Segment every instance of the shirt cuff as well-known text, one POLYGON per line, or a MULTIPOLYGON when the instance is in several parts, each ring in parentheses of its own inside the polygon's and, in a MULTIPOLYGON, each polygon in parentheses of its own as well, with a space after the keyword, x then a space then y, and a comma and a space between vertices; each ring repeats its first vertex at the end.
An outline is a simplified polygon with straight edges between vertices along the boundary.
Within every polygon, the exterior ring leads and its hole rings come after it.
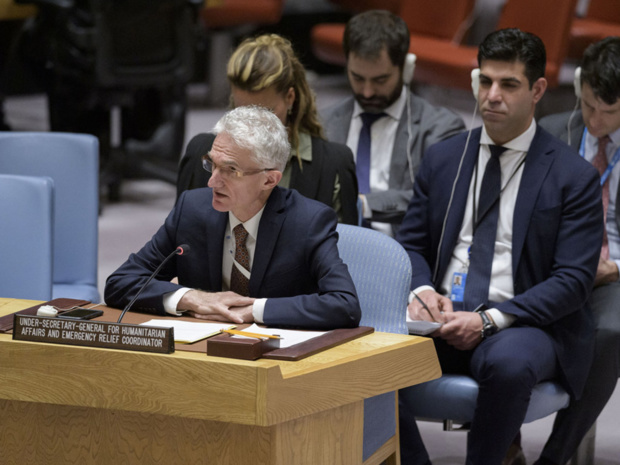
POLYGON ((165 294, 163 297, 163 305, 166 313, 176 316, 180 316, 183 314, 177 311, 177 307, 179 302, 184 295, 192 289, 190 288, 182 288, 173 292, 165 294))
POLYGON ((253 304, 252 314, 256 323, 263 324, 264 322, 263 315, 264 317, 264 311, 267 299, 265 298, 261 298, 255 300, 253 304))
POLYGON ((486 311, 492 319, 496 326, 501 330, 507 328, 513 324, 516 319, 514 315, 499 311, 498 309, 493 308, 486 310, 486 311))
POLYGON ((415 295, 420 293, 421 292, 428 290, 434 291, 435 290, 432 286, 428 285, 423 285, 411 291, 408 298, 408 303, 411 303, 415 297, 415 295))

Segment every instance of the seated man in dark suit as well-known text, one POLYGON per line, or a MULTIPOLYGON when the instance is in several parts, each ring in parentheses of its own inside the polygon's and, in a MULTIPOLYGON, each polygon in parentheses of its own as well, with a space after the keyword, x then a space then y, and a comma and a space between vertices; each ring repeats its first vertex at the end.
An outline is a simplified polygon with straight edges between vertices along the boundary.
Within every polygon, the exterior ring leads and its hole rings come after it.
MULTIPOLYGON (((407 311, 414 320, 434 320, 444 323, 433 334, 443 372, 473 376, 480 388, 467 446, 467 465, 500 465, 524 421, 533 387, 543 380, 558 379, 574 399, 580 396, 592 357, 593 321, 587 301, 594 280, 602 239, 602 212, 598 172, 568 146, 535 124, 534 109, 546 90, 545 69, 546 51, 540 38, 517 29, 504 29, 489 34, 478 49, 479 89, 476 95, 484 127, 437 143, 426 152, 414 186, 414 194, 398 236, 413 262, 412 298, 407 311)), ((415 412, 409 408, 410 388, 400 392, 401 450, 403 464, 430 464, 415 422, 415 412)))
POLYGON ((408 28, 403 19, 387 11, 371 10, 355 16, 347 23, 343 40, 343 47, 347 61, 347 75, 353 95, 325 110, 322 114, 328 140, 346 144, 355 154, 359 190, 363 205, 363 216, 373 228, 391 235, 398 229, 412 195, 413 180, 423 154, 430 145, 464 130, 465 126, 458 115, 447 109, 435 106, 409 91, 413 70, 412 56, 408 56, 410 36, 408 28))
POLYGON ((620 210, 620 188, 620 167, 614 165, 620 160, 620 37, 609 37, 588 47, 584 55, 575 89, 581 100, 581 112, 554 115, 541 119, 540 125, 554 135, 567 142, 600 171, 603 190, 603 204, 607 205, 604 240, 592 293, 589 302, 594 314, 596 325, 594 357, 581 399, 571 401, 569 407, 558 412, 551 435, 545 446, 537 465, 550 464, 563 465, 569 461, 613 393, 620 375, 620 210))
POLYGON ((192 248, 189 256, 176 256, 167 263, 136 301, 135 309, 165 315, 185 311, 198 318, 243 323, 254 321, 272 326, 325 329, 358 326, 361 312, 355 288, 346 266, 339 257, 337 246, 337 217, 332 209, 295 191, 277 187, 290 154, 287 131, 277 116, 267 109, 253 106, 236 108, 223 116, 214 129, 216 136, 212 149, 204 158, 205 168, 212 173, 207 187, 184 192, 165 223, 147 244, 108 278, 105 290, 106 304, 123 308, 164 258, 180 244, 186 243, 192 248), (178 284, 170 281, 178 276, 178 284))

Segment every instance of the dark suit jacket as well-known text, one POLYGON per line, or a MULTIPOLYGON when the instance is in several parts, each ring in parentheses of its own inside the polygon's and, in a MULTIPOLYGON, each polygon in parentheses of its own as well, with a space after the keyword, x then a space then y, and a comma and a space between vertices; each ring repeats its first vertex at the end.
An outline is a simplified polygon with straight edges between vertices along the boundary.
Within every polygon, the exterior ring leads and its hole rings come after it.
MULTIPOLYGON (((399 226, 412 195, 413 178, 419 167, 423 154, 432 144, 466 130, 463 122, 457 114, 445 108, 433 106, 425 100, 410 92, 408 106, 405 107, 397 129, 392 153, 388 185, 388 191, 372 192, 365 195, 372 213, 372 220, 386 222, 399 226)), ((354 107, 354 98, 350 97, 322 112, 324 126, 328 140, 345 144, 347 140, 354 107)))
MULTIPOLYGON (((579 157, 568 146, 538 127, 527 155, 514 211, 512 247, 512 269, 515 298, 493 306, 502 311, 516 316, 515 326, 530 326, 543 328, 553 339, 566 386, 573 395, 580 395, 590 363, 593 346, 593 322, 587 303, 597 267, 602 239, 602 212, 598 173, 591 165, 579 157)), ((452 205, 447 213, 448 204, 467 137, 466 133, 451 138, 432 147, 425 156, 414 187, 414 195, 397 238, 408 252, 413 266, 412 289, 425 285, 439 286, 443 279, 460 231, 473 170, 478 154, 481 129, 477 128, 472 134, 463 162, 462 170, 456 183, 452 205), (446 217, 444 239, 440 240, 443 224, 446 217)))
MULTIPOLYGON (((312 137, 312 162, 302 161, 302 169, 295 159, 292 164, 291 178, 289 187, 295 189, 306 197, 319 201, 333 208, 333 197, 336 174, 340 183, 341 221, 347 224, 358 225, 358 212, 357 205, 358 189, 355 165, 351 151, 345 145, 328 142, 320 138, 312 137)), ((180 164, 177 185, 177 197, 185 190, 206 187, 210 175, 202 167, 202 156, 211 150, 215 135, 208 133, 203 133, 195 136, 189 143, 180 164)))
MULTIPOLYGON (((568 112, 546 116, 540 120, 539 125, 545 129, 553 135, 568 143, 573 148, 579 152, 585 126, 581 111, 577 111, 572 119, 570 129, 570 142, 568 139, 568 122, 572 112, 568 112)), ((616 214, 615 221, 620 230, 620 209, 616 209, 616 214)), ((616 193, 616 205, 620 205, 620 189, 616 193)), ((612 192, 610 195, 614 195, 612 192)))
MULTIPOLYGON (((270 195, 261 218, 249 285, 251 297, 268 298, 264 313, 264 324, 275 326, 326 329, 358 326, 361 312, 355 288, 346 266, 339 257, 337 246, 336 216, 333 211, 320 203, 306 198, 295 191, 276 187, 270 195)), ((216 211, 212 206, 212 191, 209 187, 184 192, 161 228, 139 252, 131 255, 127 261, 107 279, 105 291, 106 304, 122 309, 164 258, 180 244, 187 243, 192 249, 188 255, 176 256, 168 262, 136 301, 135 308, 144 311, 164 315, 163 295, 183 287, 188 287, 213 292, 222 291, 223 241, 229 213, 216 211), (180 284, 169 282, 176 276, 180 284)))

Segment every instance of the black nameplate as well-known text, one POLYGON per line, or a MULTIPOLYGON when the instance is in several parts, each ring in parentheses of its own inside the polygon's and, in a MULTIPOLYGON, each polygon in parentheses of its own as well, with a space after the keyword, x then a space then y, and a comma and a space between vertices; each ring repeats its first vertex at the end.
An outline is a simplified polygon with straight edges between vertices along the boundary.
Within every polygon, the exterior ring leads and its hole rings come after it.
POLYGON ((175 350, 173 328, 162 328, 142 325, 106 322, 91 320, 75 320, 49 317, 14 314, 13 340, 17 340, 85 346, 125 350, 139 351, 170 354, 175 350))

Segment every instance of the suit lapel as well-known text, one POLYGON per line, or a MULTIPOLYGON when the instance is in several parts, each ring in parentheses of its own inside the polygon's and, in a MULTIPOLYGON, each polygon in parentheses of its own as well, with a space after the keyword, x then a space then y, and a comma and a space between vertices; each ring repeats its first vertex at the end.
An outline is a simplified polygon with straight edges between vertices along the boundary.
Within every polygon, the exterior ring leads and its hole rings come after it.
POLYGON ((291 161, 291 175, 289 187, 295 189, 304 196, 312 199, 316 199, 318 195, 319 185, 317 181, 321 176, 323 159, 318 152, 321 141, 312 137, 312 149, 311 147, 312 159, 311 163, 303 160, 301 169, 299 163, 295 156, 291 161))
POLYGON ((570 127, 570 142, 568 136, 568 131, 566 128, 563 132, 560 139, 568 143, 571 147, 577 151, 579 151, 581 142, 583 135, 585 124, 581 112, 577 112, 572 121, 570 127))
POLYGON ((514 257, 520 257, 525 240, 530 219, 546 176, 555 158, 554 154, 555 150, 549 145, 549 136, 545 133, 543 133, 541 128, 537 127, 536 134, 528 151, 526 160, 524 165, 522 177, 516 201, 513 222, 512 254, 513 258, 513 276, 516 276, 516 269, 519 262, 514 257))
POLYGON ((275 248, 283 222, 286 216, 285 205, 286 204, 285 191, 280 188, 276 187, 272 192, 268 200, 259 225, 258 239, 253 260, 249 285, 250 296, 259 296, 263 280, 275 248))
MULTIPOLYGON (((467 203, 473 171, 478 158, 481 131, 481 127, 472 132, 463 163, 461 171, 457 180, 452 203, 448 215, 446 223, 445 234, 440 253, 439 270, 437 278, 441 280, 450 261, 452 254, 457 242, 461 228, 467 203)), ((445 195, 450 196, 452 189, 452 182, 446 184, 445 191, 445 195)), ((454 168, 456 174, 460 157, 454 168)))
POLYGON ((414 126, 418 127, 421 114, 421 105, 414 105, 414 95, 410 92, 407 98, 409 100, 403 109, 397 129, 391 159, 391 165, 389 177, 389 186, 392 188, 401 188, 404 184, 403 180, 405 176, 410 176, 410 167, 408 161, 409 155, 419 136, 419 130, 413 131, 410 137, 409 133, 414 126))
POLYGON ((224 236, 226 231, 226 227, 228 223, 228 213, 222 212, 218 212, 211 207, 211 214, 207 218, 204 234, 207 242, 208 257, 210 258, 208 266, 210 281, 208 289, 212 289, 215 293, 222 290, 222 274, 223 248, 224 236))
POLYGON ((354 102, 353 98, 348 98, 338 110, 334 112, 332 120, 328 123, 330 127, 328 131, 330 135, 329 140, 333 142, 341 143, 346 145, 347 140, 354 107, 354 102))

